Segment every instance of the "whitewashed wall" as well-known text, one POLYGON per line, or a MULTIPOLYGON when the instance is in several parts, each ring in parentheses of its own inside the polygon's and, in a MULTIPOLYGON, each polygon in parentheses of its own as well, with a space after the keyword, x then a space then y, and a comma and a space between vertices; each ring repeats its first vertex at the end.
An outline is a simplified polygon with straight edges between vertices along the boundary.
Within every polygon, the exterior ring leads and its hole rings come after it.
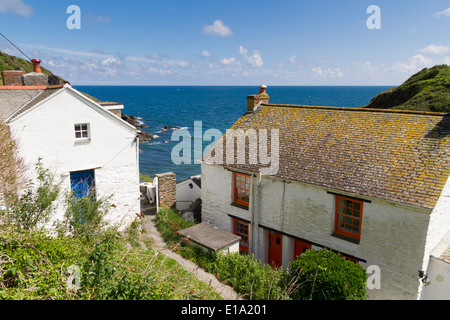
MULTIPOLYGON (((267 231, 258 225, 284 232, 283 243, 283 266, 287 266, 293 257, 293 240, 289 235, 301 238, 317 244, 313 248, 326 247, 367 261, 361 266, 377 265, 381 271, 381 289, 368 290, 371 299, 417 299, 420 285, 418 273, 425 258, 424 253, 430 212, 402 205, 393 204, 370 198, 371 203, 364 203, 361 241, 357 244, 331 236, 334 225, 334 195, 328 193, 325 189, 295 182, 287 183, 269 178, 262 178, 259 190, 252 190, 252 196, 259 194, 260 201, 255 205, 252 197, 249 210, 241 209, 230 205, 232 201, 232 173, 219 166, 202 164, 202 220, 231 232, 231 219, 228 214, 252 221, 255 243, 250 245, 257 258, 267 262, 267 231), (252 207, 256 207, 260 215, 253 215, 252 207)), ((256 177, 253 177, 252 188, 256 187, 256 177)))
MULTIPOLYGON (((138 157, 138 146, 133 128, 106 110, 101 110, 91 102, 81 97, 70 88, 65 88, 37 106, 10 122, 10 126, 19 138, 20 151, 32 170, 40 156, 45 167, 55 174, 56 181, 60 180, 65 190, 70 190, 70 176, 64 176, 64 172, 95 169, 95 178, 97 197, 104 197, 112 195, 111 201, 115 206, 107 217, 110 222, 125 226, 132 222, 140 210, 140 205, 138 157), (75 142, 74 123, 90 123, 91 139, 86 142, 75 142)), ((52 218, 56 219, 62 218, 64 208, 60 208, 59 213, 52 218)))
POLYGON ((190 179, 181 182, 176 185, 176 208, 179 210, 184 210, 189 209, 190 205, 194 202, 199 198, 201 198, 201 188, 195 183, 190 179), (192 184, 192 188, 189 187, 189 184, 192 184))

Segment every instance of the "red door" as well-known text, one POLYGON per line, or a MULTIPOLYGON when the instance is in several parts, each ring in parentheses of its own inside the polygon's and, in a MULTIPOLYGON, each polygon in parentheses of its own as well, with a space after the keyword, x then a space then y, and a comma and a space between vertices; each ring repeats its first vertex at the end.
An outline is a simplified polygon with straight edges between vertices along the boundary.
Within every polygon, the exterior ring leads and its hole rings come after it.
POLYGON ((268 259, 268 263, 273 267, 280 267, 282 264, 282 235, 273 231, 269 231, 269 238, 268 259))
POLYGON ((295 239, 294 248, 294 260, 298 258, 297 257, 303 253, 308 249, 311 249, 311 244, 300 240, 295 239))

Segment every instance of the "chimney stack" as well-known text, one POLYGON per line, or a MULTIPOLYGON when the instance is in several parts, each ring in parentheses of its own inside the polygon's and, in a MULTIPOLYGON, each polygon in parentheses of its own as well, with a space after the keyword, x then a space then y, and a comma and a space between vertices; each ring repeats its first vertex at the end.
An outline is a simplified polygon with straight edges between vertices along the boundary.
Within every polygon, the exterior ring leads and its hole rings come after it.
POLYGON ((42 73, 40 65, 41 61, 40 59, 32 59, 31 61, 33 64, 35 74, 36 73, 42 73))
POLYGON ((262 84, 259 86, 260 90, 259 94, 247 96, 247 112, 254 112, 259 104, 262 103, 269 103, 269 96, 266 92, 267 85, 262 84))
POLYGON ((22 82, 24 86, 49 85, 48 84, 48 76, 43 73, 42 73, 40 65, 41 61, 40 59, 31 59, 32 64, 33 62, 34 72, 27 73, 23 75, 22 76, 22 82))
POLYGON ((22 84, 22 78, 21 76, 25 74, 25 72, 20 70, 6 70, 2 72, 2 75, 3 85, 8 86, 21 86, 22 84))

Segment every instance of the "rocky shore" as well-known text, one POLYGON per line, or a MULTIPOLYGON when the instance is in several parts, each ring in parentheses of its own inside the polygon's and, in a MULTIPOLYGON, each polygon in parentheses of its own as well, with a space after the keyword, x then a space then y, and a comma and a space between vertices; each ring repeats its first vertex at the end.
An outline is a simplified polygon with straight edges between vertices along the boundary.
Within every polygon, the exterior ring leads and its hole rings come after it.
POLYGON ((141 124, 137 118, 133 116, 127 115, 122 113, 122 119, 127 122, 139 129, 140 131, 138 134, 139 141, 142 142, 149 141, 154 139, 154 135, 150 133, 143 130, 143 128, 148 127, 146 126, 141 124))

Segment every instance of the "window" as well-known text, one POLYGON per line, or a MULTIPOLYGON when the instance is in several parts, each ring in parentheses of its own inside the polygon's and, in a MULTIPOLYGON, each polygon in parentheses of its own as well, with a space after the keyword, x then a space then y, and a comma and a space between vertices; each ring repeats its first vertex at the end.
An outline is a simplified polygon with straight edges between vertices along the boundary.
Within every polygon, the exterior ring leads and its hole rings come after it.
POLYGON ((241 254, 248 254, 249 246, 249 236, 248 238, 249 232, 249 224, 246 222, 237 219, 233 219, 233 233, 241 237, 241 239, 239 245, 239 249, 241 254))
POLYGON ((250 193, 250 176, 238 173, 234 173, 234 202, 248 207, 249 203, 250 193))
POLYGON ((89 131, 89 126, 86 122, 85 124, 76 124, 74 125, 75 133, 75 138, 78 140, 86 140, 90 138, 89 131))
POLYGON ((363 202, 358 200, 340 196, 336 196, 335 221, 334 232, 337 234, 354 239, 358 240, 360 239, 361 227, 363 204, 363 202))

